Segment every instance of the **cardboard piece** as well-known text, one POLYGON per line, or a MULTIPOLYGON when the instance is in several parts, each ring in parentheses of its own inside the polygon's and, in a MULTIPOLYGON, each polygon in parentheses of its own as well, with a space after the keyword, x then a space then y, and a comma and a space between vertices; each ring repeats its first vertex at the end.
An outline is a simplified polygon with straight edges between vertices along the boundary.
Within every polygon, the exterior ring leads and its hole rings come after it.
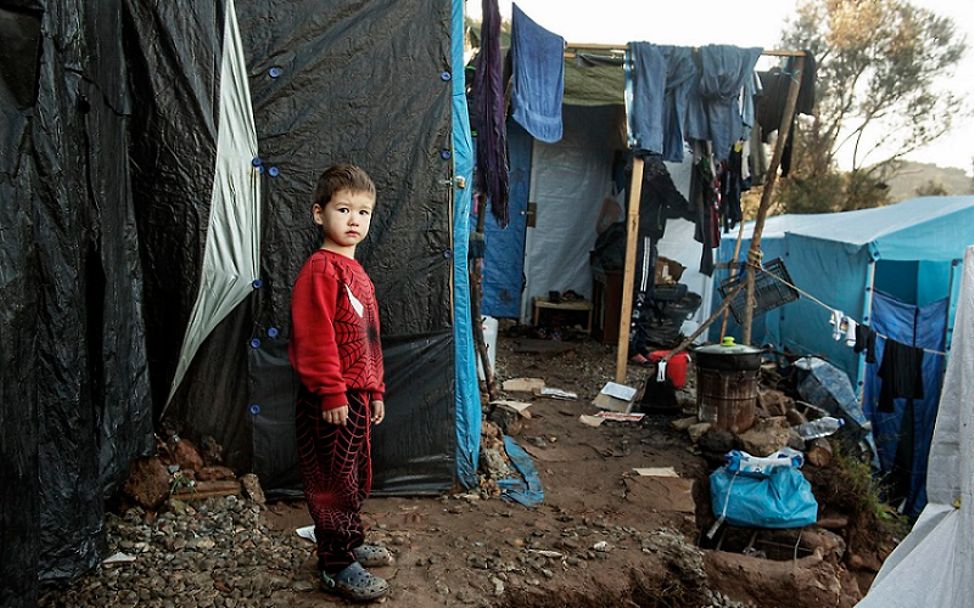
POLYGON ((641 476, 624 479, 626 490, 626 499, 638 504, 646 510, 668 512, 675 512, 691 514, 695 513, 695 503, 693 497, 693 481, 677 477, 641 476))
POLYGON ((579 418, 582 423, 592 427, 598 427, 603 423, 605 419, 600 417, 587 415, 582 414, 579 418))
POLYGON ((498 406, 516 413, 525 418, 531 418, 532 416, 528 409, 533 404, 526 402, 507 400, 497 400, 490 402, 490 405, 498 406))
POLYGON ((539 378, 517 378, 504 381, 502 385, 502 390, 513 392, 522 392, 533 393, 542 389, 545 385, 544 379, 539 378))

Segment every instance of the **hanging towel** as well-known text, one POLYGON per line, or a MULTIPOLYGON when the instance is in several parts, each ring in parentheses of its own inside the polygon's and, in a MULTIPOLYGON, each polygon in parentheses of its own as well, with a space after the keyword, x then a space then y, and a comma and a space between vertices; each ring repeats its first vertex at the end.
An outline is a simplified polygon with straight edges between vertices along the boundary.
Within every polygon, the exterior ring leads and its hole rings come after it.
POLYGON ((848 347, 854 347, 857 340, 856 338, 858 325, 856 321, 850 317, 844 317, 845 329, 845 342, 848 347))
POLYGON ((739 99, 744 85, 751 76, 757 61, 763 49, 759 47, 744 48, 728 45, 707 45, 700 49, 702 70, 699 85, 699 93, 704 101, 709 129, 709 135, 717 161, 727 160, 732 144, 743 137, 744 130, 739 99))
POLYGON ((878 411, 889 413, 894 411, 893 399, 897 398, 920 399, 924 396, 922 365, 924 352, 921 348, 905 345, 891 339, 886 339, 884 347, 883 358, 878 373, 882 381, 878 405, 878 411))
POLYGON ((565 39, 541 27, 514 4, 512 10, 512 35, 511 50, 513 74, 512 117, 535 138, 547 143, 554 143, 560 140, 563 134, 562 105, 564 90, 564 59, 565 39))
POLYGON ((482 0, 481 48, 475 60, 475 72, 472 85, 471 119, 476 131, 477 189, 489 197, 491 211, 502 227, 508 225, 509 174, 506 155, 506 133, 505 100, 502 65, 502 53, 500 45, 501 19, 497 0, 482 0))
POLYGON ((866 350, 866 363, 876 363, 877 359, 875 354, 876 332, 868 326, 864 324, 859 324, 856 328, 856 341, 853 349, 856 354, 866 350))
POLYGON ((631 119, 632 135, 636 142, 634 148, 636 153, 645 152, 662 153, 664 132, 663 113, 667 74, 667 61, 659 46, 645 42, 630 42, 630 48, 632 59, 632 82, 633 94, 631 119))
POLYGON ((845 316, 841 310, 833 309, 831 312, 831 316, 829 320, 830 325, 832 325, 832 338, 836 341, 840 340, 843 336, 842 325, 842 321, 845 316))

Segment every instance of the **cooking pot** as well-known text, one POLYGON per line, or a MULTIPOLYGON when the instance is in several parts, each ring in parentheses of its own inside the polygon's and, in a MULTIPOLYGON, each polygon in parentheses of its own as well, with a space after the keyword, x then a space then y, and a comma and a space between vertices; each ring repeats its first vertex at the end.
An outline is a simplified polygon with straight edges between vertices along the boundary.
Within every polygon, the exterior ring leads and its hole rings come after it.
POLYGON ((720 344, 707 345, 693 350, 697 367, 708 369, 730 371, 745 370, 755 370, 760 369, 762 350, 751 346, 735 344, 733 338, 728 337, 720 344))

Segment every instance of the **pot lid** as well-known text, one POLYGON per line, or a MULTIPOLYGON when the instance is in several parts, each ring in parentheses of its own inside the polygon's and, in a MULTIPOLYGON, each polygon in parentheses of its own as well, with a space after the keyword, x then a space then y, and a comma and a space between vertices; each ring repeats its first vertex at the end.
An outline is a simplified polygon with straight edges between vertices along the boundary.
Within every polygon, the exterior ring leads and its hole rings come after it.
POLYGON ((761 349, 746 345, 736 344, 733 337, 725 337, 722 343, 718 344, 713 344, 693 349, 698 353, 718 355, 738 355, 759 354, 763 352, 761 349))

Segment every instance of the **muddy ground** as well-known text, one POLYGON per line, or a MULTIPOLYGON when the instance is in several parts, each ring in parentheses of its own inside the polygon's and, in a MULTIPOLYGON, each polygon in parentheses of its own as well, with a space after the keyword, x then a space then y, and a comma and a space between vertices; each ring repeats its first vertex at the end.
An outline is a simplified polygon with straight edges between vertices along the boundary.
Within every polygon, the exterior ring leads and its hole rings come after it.
MULTIPOLYGON (((457 493, 442 498, 373 498, 363 510, 372 541, 387 543, 397 556, 396 566, 376 570, 393 584, 384 605, 409 607, 468 606, 526 607, 531 606, 620 606, 677 607, 744 606, 802 608, 855 605, 888 548, 858 547, 850 562, 848 522, 822 534, 831 536, 799 554, 797 547, 791 559, 760 559, 762 555, 700 549, 701 529, 709 528, 708 466, 685 432, 671 428, 672 417, 653 415, 638 423, 605 422, 596 429, 582 424, 577 417, 598 411, 589 402, 614 374, 614 349, 585 339, 545 353, 519 352, 515 337, 500 337, 497 368, 499 380, 527 376, 543 377, 547 385, 579 393, 574 402, 511 394, 507 397, 533 401, 530 418, 516 418, 507 430, 533 457, 545 491, 544 503, 531 509, 491 496, 489 482, 481 492, 457 493), (694 480, 691 505, 669 486, 642 485, 632 470, 642 467, 672 467, 683 479, 694 480)), ((110 549, 136 553, 136 563, 100 568, 67 589, 46 593, 42 606, 284 606, 296 608, 344 604, 316 589, 312 544, 297 537, 293 529, 311 522, 302 502, 272 502, 265 506, 232 497, 214 498, 155 514, 134 509, 108 519, 110 549)), ((636 385, 650 370, 631 368, 629 382, 636 385)), ((692 395, 682 394, 683 404, 692 411, 692 395)), ((768 539, 768 547, 792 542, 768 539)))

